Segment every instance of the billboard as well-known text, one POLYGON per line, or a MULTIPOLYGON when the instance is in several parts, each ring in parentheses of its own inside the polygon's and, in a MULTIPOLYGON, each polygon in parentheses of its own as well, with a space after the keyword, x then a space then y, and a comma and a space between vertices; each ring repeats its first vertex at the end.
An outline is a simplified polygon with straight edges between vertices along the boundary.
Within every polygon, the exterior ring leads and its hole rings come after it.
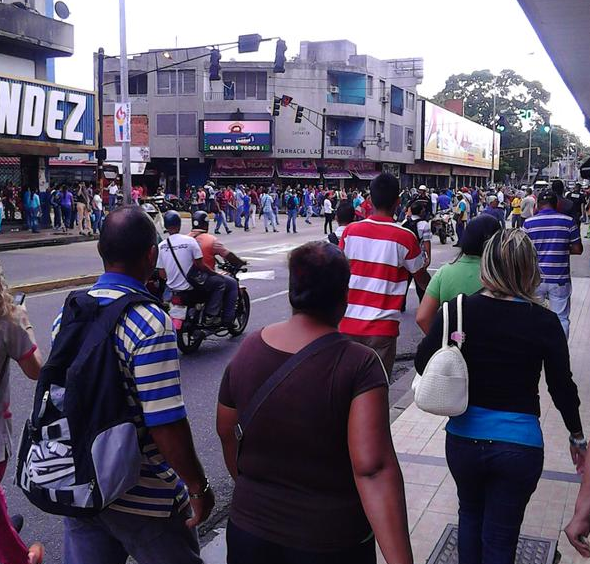
POLYGON ((492 143, 495 142, 494 169, 499 170, 500 135, 485 127, 429 102, 425 100, 423 122, 424 126, 423 145, 423 160, 427 161, 490 169, 492 165, 492 143))
POLYGON ((61 148, 67 150, 79 149, 85 151, 96 148, 97 113, 95 93, 31 79, 19 79, 0 75, 0 143, 6 151, 11 144, 18 153, 18 146, 41 146, 61 148))
POLYGON ((207 153, 230 152, 268 152, 272 151, 271 120, 255 120, 251 121, 231 120, 202 120, 202 151, 207 153))

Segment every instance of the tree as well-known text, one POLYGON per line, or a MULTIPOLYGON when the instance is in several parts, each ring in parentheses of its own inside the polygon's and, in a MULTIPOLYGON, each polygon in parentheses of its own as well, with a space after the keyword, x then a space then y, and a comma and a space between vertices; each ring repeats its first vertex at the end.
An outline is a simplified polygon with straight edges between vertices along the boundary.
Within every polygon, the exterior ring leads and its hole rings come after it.
MULTIPOLYGON (((504 69, 496 76, 489 70, 481 70, 466 74, 451 75, 446 81, 444 88, 434 96, 433 101, 441 106, 448 99, 462 99, 464 103, 464 112, 465 116, 487 127, 495 127, 499 116, 504 116, 508 127, 501 133, 501 147, 503 151, 510 149, 523 149, 522 158, 519 151, 503 153, 501 157, 499 179, 514 171, 521 176, 526 170, 528 162, 529 131, 532 126, 532 147, 540 147, 540 155, 535 149, 532 153, 531 164, 532 168, 542 168, 548 165, 548 133, 544 131, 543 125, 551 123, 551 112, 546 108, 551 96, 539 81, 529 81, 510 69, 504 69), (496 94, 496 114, 493 116, 494 90, 496 94), (523 119, 524 112, 530 112, 530 119, 523 119)), ((576 144, 579 156, 589 152, 589 148, 583 145, 578 136, 557 125, 552 125, 552 161, 567 156, 570 143, 576 144)))

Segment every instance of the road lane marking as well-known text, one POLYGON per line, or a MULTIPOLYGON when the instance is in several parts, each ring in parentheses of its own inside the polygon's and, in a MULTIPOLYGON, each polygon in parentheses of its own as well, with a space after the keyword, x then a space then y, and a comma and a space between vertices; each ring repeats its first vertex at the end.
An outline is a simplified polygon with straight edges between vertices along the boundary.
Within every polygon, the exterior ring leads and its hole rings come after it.
POLYGON ((241 256, 240 258, 246 261, 268 261, 269 259, 267 258, 259 257, 241 256))
POLYGON ((275 270, 269 270, 267 271, 251 271, 244 273, 238 273, 237 277, 240 281, 249 280, 275 280, 275 270))
POLYGON ((28 294, 26 296, 27 301, 31 299, 49 296, 54 295, 71 292, 75 290, 85 290, 91 288, 91 286, 84 287, 77 287, 73 288, 73 287, 63 289, 59 289, 45 292, 28 294))
POLYGON ((288 294, 289 290, 285 290, 270 295, 257 298, 251 301, 252 304, 270 300, 271 299, 288 294))

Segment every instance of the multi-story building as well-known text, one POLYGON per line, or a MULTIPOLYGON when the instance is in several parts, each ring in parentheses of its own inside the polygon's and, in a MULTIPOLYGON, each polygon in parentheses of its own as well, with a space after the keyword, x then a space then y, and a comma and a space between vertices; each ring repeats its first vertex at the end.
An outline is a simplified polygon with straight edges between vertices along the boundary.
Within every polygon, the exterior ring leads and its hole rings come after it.
POLYGON ((74 50, 74 27, 66 22, 53 19, 53 0, 29 0, 17 3, 5 0, 0 5, 0 190, 9 184, 16 187, 17 204, 21 186, 37 188, 42 192, 49 186, 51 157, 57 157, 62 152, 89 152, 95 149, 96 116, 94 93, 54 84, 54 58, 70 56, 74 50))
MULTIPOLYGON (((132 172, 144 175, 133 179, 152 187, 166 183, 170 189, 176 188, 176 161, 180 159, 181 185, 201 183, 210 176, 229 179, 294 182, 320 178, 322 171, 327 183, 365 183, 385 168, 403 177, 406 165, 413 164, 417 130, 417 87, 423 76, 422 59, 379 60, 370 56, 357 54, 355 45, 348 41, 301 42, 299 55, 285 65, 285 74, 273 74, 273 62, 221 62, 221 81, 209 81, 209 50, 186 49, 156 50, 129 58, 129 88, 133 112, 132 133, 132 172), (273 117, 273 99, 285 96, 292 98, 292 105, 280 107, 280 115, 273 117), (295 123, 296 106, 304 107, 301 123, 295 123), (322 145, 322 116, 325 120, 325 137, 322 145)), ((114 104, 119 98, 119 60, 107 57, 104 68, 104 125, 107 162, 120 162, 120 151, 109 136, 107 128, 112 127, 114 104)))

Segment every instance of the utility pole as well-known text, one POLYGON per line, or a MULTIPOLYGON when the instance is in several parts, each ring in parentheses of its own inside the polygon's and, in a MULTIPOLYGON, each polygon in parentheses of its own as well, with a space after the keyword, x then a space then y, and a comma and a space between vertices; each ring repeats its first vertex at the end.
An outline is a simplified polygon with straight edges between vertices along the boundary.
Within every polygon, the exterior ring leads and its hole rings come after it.
POLYGON ((176 96, 176 195, 179 200, 181 193, 181 188, 180 184, 181 180, 180 171, 181 164, 180 151, 180 145, 179 128, 180 124, 179 113, 180 109, 179 94, 180 85, 179 78, 179 70, 175 68, 176 96))
POLYGON ((532 134, 533 128, 531 124, 531 128, 529 131, 529 139, 528 158, 527 179, 527 185, 531 184, 530 183, 531 173, 531 163, 532 141, 532 134))
MULTIPOLYGON (((121 96, 121 104, 129 104, 128 71, 128 67, 126 37, 126 31, 125 0, 119 0, 120 24, 120 74, 121 96)), ((123 187, 123 197, 124 205, 129 205, 132 203, 131 196, 131 169, 130 146, 130 141, 122 141, 122 148, 123 187)), ((131 116, 128 116, 129 124, 131 124, 131 116)))
POLYGON ((321 141, 321 169, 322 171, 320 177, 322 184, 324 179, 324 174, 323 169, 324 171, 325 148, 326 126, 326 108, 323 108, 322 113, 321 141))
POLYGON ((98 144, 97 173, 97 186, 102 196, 102 181, 104 177, 104 161, 102 152, 104 140, 103 139, 104 95, 104 48, 100 47, 98 51, 98 57, 97 66, 98 73, 97 80, 98 102, 98 144))
POLYGON ((552 179, 552 126, 550 126, 549 131, 549 135, 548 156, 548 166, 549 164, 548 179, 549 183, 551 183, 552 179))
POLYGON ((493 90, 493 100, 492 123, 492 159, 491 172, 490 177, 492 186, 494 185, 495 167, 495 143, 496 121, 496 84, 494 79, 493 90))

